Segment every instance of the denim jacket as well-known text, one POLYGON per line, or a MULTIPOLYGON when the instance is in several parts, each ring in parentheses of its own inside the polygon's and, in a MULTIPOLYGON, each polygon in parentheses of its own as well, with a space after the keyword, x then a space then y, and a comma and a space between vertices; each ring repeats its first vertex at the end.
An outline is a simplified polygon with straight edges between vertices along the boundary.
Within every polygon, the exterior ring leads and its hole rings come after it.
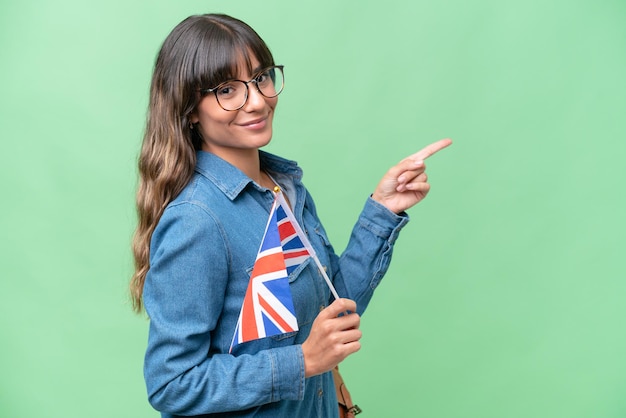
MULTIPOLYGON (((316 315, 332 301, 332 296, 316 265, 309 259, 290 274, 289 281, 300 331, 239 344, 229 351, 245 292, 273 200, 273 192, 258 185, 229 163, 210 153, 198 152, 195 174, 181 193, 167 206, 153 234, 150 249, 150 268, 146 278, 143 297, 150 324, 148 344, 145 357, 144 372, 150 403, 166 417, 182 416, 239 417, 337 417, 337 403, 331 372, 305 379, 301 345, 307 338, 316 315)), ((406 214, 397 215, 369 198, 354 228, 346 249, 340 257, 336 255, 318 218, 313 200, 302 183, 302 171, 294 162, 260 151, 262 167, 285 189, 295 216, 308 237, 339 295, 356 301, 358 311, 361 315, 389 265, 393 246, 400 230, 409 220, 406 214)))

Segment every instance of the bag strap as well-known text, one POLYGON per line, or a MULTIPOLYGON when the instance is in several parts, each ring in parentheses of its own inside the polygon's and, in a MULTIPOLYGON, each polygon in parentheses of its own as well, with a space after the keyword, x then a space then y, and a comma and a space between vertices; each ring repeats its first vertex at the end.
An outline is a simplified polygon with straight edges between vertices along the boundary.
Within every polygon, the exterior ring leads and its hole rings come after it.
POLYGON ((338 365, 332 371, 337 397, 340 415, 341 418, 354 418, 354 416, 362 412, 361 408, 354 404, 352 402, 351 396, 345 384, 341 375, 340 376, 338 365))

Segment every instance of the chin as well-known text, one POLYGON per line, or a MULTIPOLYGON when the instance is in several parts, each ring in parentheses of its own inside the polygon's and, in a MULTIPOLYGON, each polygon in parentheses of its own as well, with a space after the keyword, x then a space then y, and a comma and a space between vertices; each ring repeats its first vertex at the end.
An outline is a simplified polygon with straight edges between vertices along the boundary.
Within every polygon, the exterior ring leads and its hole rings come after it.
POLYGON ((269 132, 265 132, 264 134, 259 136, 255 142, 258 144, 257 147, 262 147, 267 145, 271 142, 272 138, 272 131, 270 128, 269 132))

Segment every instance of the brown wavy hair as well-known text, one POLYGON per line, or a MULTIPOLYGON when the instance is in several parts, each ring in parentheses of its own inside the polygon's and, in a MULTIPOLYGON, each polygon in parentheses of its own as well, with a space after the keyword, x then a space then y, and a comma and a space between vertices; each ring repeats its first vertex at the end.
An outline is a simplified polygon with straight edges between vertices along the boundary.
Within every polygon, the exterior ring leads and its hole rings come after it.
POLYGON ((245 65, 250 74, 253 70, 250 57, 254 56, 262 66, 275 65, 272 55, 266 44, 254 30, 244 22, 226 15, 216 14, 207 14, 188 17, 176 26, 165 40, 158 54, 152 76, 147 121, 138 163, 139 183, 136 198, 138 221, 132 244, 135 271, 130 281, 130 291, 133 308, 137 313, 143 310, 142 296, 145 279, 149 269, 150 241, 156 226, 166 207, 187 185, 193 174, 196 162, 196 151, 202 148, 202 139, 190 123, 190 117, 194 113, 201 98, 198 89, 213 87, 227 80, 235 78, 239 74, 241 65, 245 65))

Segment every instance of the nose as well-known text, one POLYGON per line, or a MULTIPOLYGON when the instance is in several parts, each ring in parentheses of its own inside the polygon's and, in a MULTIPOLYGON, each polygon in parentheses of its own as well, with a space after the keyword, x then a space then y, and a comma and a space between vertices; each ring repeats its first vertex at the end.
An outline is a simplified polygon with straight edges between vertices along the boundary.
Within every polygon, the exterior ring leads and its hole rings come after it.
POLYGON ((259 91, 255 83, 249 83, 248 86, 248 97, 243 109, 250 112, 262 108, 266 105, 265 98, 259 91))

